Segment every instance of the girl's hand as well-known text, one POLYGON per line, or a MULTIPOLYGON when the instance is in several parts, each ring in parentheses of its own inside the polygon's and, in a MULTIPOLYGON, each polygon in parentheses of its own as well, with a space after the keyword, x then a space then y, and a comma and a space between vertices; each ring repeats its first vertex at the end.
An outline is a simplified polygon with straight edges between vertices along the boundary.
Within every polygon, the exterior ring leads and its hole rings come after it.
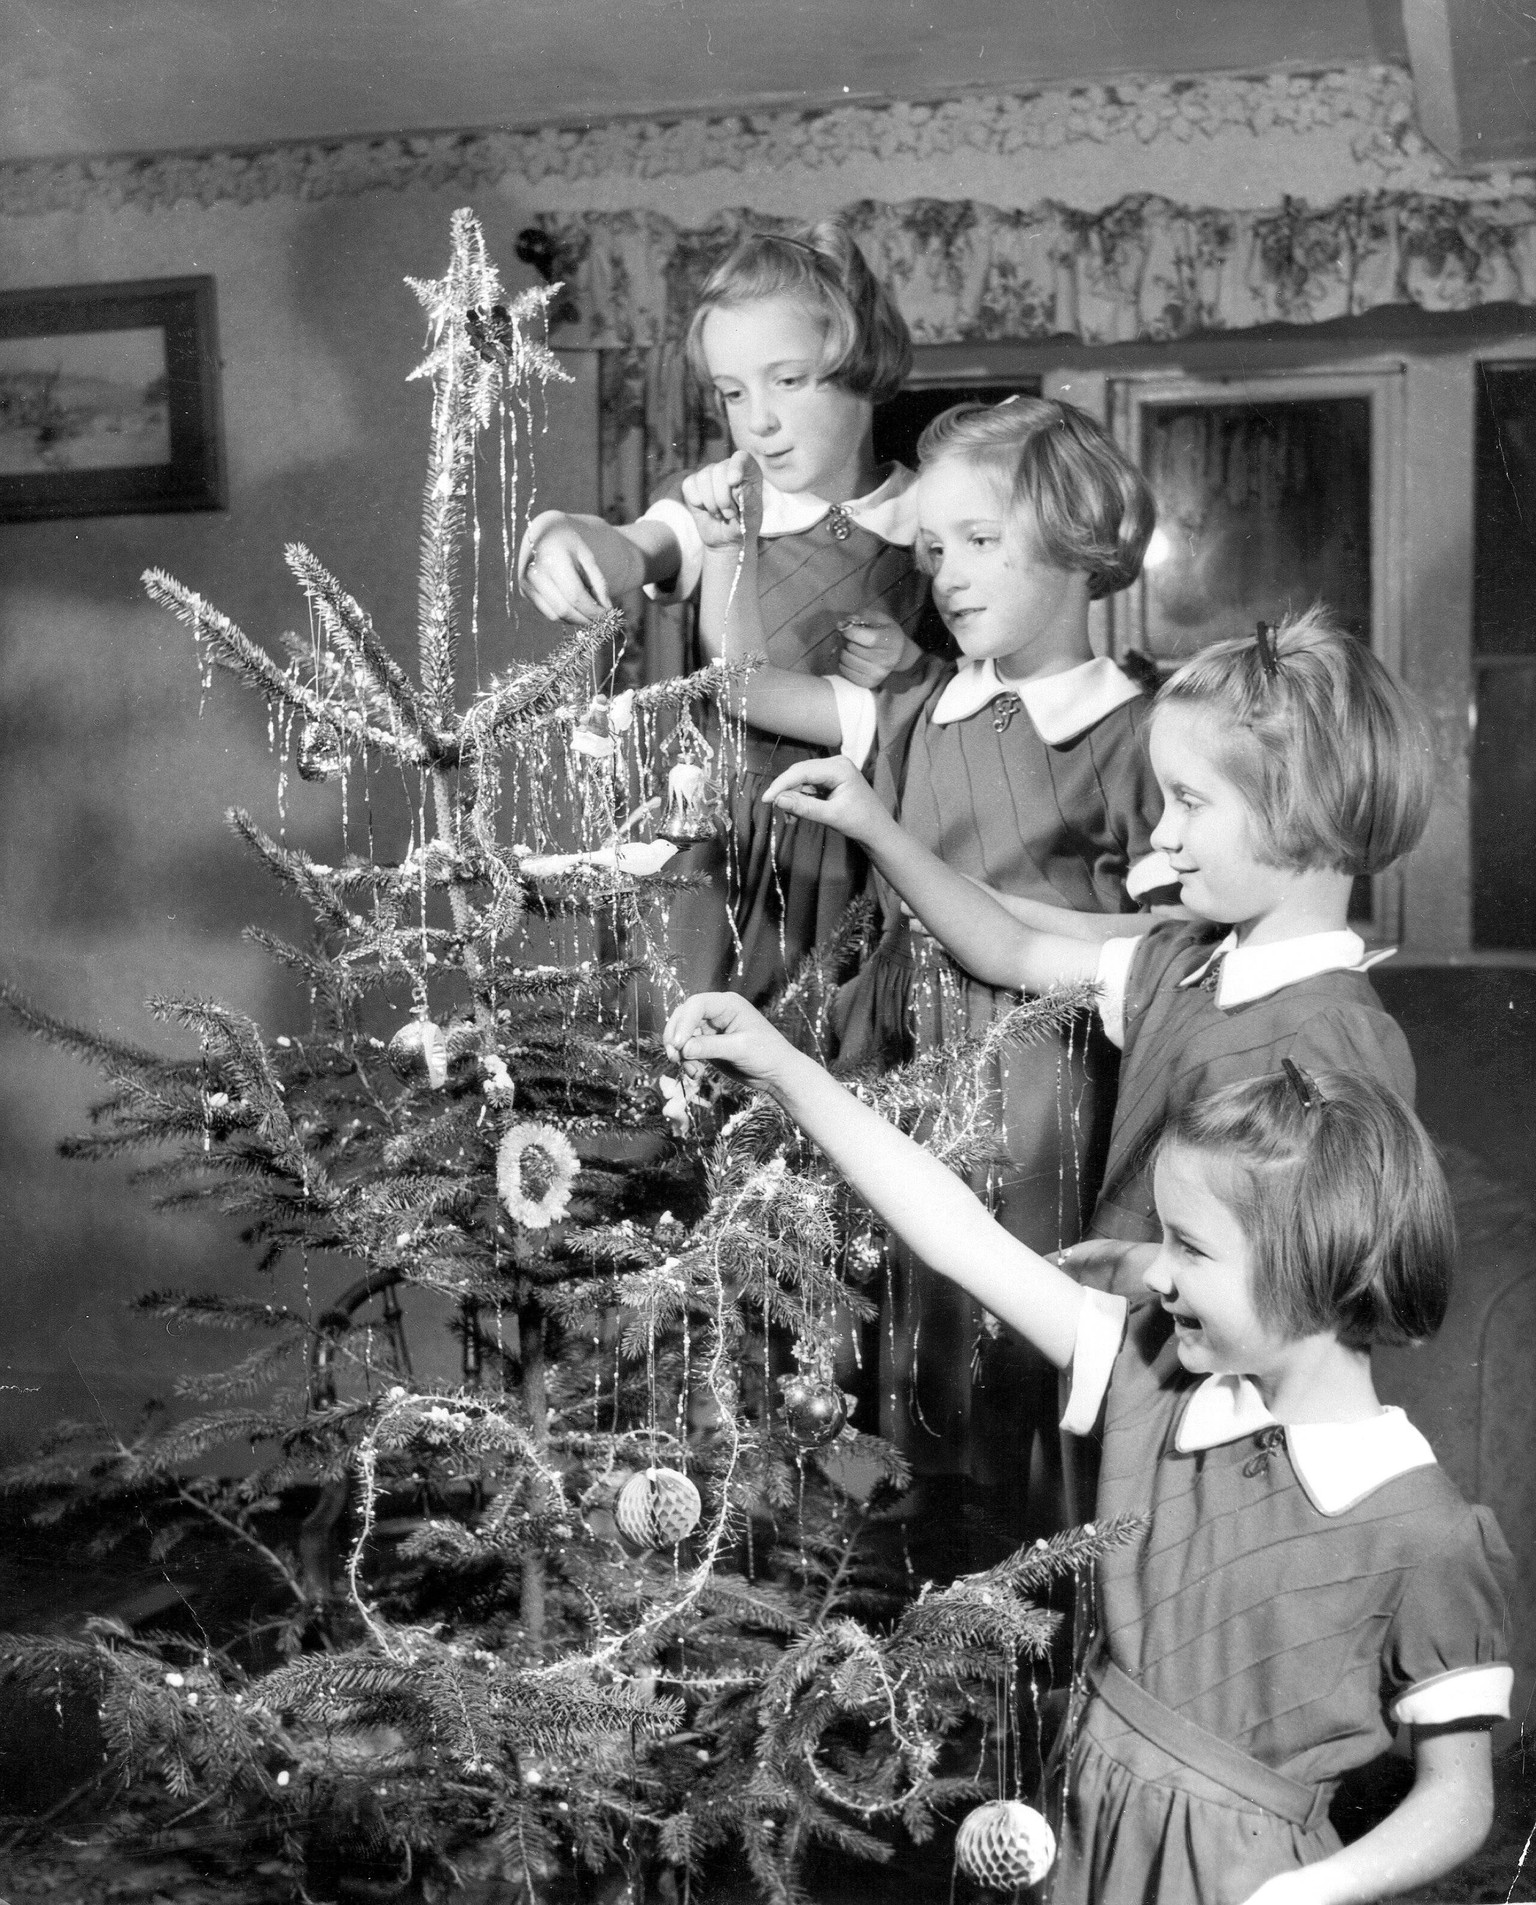
POLYGON ((569 624, 586 624, 609 612, 613 606, 607 581, 591 547, 569 515, 550 510, 535 518, 525 533, 516 566, 519 590, 538 612, 553 621, 569 624))
POLYGON ((762 480, 760 468, 746 451, 737 451, 730 459, 701 468, 684 479, 681 493, 706 548, 730 548, 757 537, 761 526, 762 480))
POLYGON ((705 993, 686 999, 671 1015, 662 1034, 668 1055, 690 1076, 698 1076, 708 1063, 740 1081, 771 1091, 786 1054, 793 1056, 793 1049, 746 1000, 733 993, 705 993))
POLYGON ((842 756, 796 763, 771 783, 762 796, 763 801, 786 813, 825 825, 860 843, 867 844, 873 832, 890 819, 855 763, 842 756))
POLYGON ((923 653, 893 618, 878 609, 869 609, 841 624, 842 643, 838 673, 854 684, 871 690, 878 689, 891 674, 913 666, 923 653))

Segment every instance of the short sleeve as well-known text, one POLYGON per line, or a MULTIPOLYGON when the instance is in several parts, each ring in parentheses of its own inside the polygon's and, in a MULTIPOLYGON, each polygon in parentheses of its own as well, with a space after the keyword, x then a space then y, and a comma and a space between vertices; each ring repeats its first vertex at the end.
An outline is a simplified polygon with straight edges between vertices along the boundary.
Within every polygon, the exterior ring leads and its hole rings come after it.
POLYGON ((1094 884, 1104 910, 1133 910, 1140 894, 1166 888, 1174 878, 1163 857, 1152 853, 1150 837, 1160 818, 1163 804, 1145 745, 1146 698, 1140 697, 1119 707, 1091 733, 1090 742, 1103 810, 1107 842, 1094 863, 1094 884), (1139 884, 1131 885, 1134 870, 1139 884))
POLYGON ((1070 1369, 1070 1388, 1060 1424, 1062 1431, 1082 1437, 1091 1433, 1102 1409, 1126 1329, 1127 1307, 1126 1299, 1085 1286, 1070 1369))
POLYGON ((1105 940, 1100 948, 1095 976, 1098 992, 1097 1007, 1106 1036, 1118 1048, 1123 1049, 1126 1035, 1126 1006, 1131 969, 1140 945, 1139 936, 1129 934, 1105 940))
POLYGON ((681 558, 679 570, 670 582, 645 584, 646 595, 664 605, 687 600, 698 587, 702 571, 704 546, 691 514, 680 498, 680 479, 675 481, 643 512, 640 521, 658 521, 672 533, 677 542, 681 558))
POLYGON ((862 769, 867 762, 875 744, 877 725, 877 701, 874 691, 857 685, 836 674, 823 677, 832 690, 840 724, 840 753, 862 769))
POLYGON ((1416 1725, 1434 1725, 1472 1718, 1505 1718, 1508 1714, 1513 1672, 1508 1665, 1508 1590, 1513 1581, 1513 1563, 1495 1519, 1487 1508, 1462 1503, 1435 1550, 1414 1568, 1390 1628, 1383 1658, 1383 1693, 1391 1719, 1416 1725))

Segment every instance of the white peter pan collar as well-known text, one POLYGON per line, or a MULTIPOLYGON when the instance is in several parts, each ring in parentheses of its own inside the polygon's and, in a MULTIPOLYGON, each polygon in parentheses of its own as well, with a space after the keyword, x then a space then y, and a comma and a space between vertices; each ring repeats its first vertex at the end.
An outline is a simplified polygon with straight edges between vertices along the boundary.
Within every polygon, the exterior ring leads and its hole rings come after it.
POLYGON ((1048 745, 1063 745, 1099 723, 1116 708, 1138 697, 1142 690, 1108 657, 1097 657, 1065 671, 1019 683, 1000 677, 994 658, 963 661, 936 704, 930 718, 934 725, 946 725, 970 718, 1004 693, 1018 696, 1036 729, 1048 745))
MULTIPOLYGON (((871 492, 836 506, 850 519, 892 545, 910 547, 916 542, 917 526, 914 471, 894 463, 887 478, 871 492)), ((804 532, 822 521, 835 505, 809 492, 786 493, 763 483, 761 535, 771 537, 804 532)))
POLYGON ((1272 1427, 1282 1427, 1294 1472, 1313 1506, 1327 1516, 1343 1514, 1393 1478, 1416 1468, 1435 1464, 1436 1459, 1428 1441, 1398 1407, 1385 1407, 1375 1416, 1347 1423, 1278 1424, 1263 1402, 1256 1386, 1246 1376, 1209 1375, 1189 1397, 1176 1430, 1175 1447, 1181 1453, 1192 1453, 1231 1443, 1272 1427))
POLYGON ((1239 946, 1235 929, 1212 949, 1207 959, 1178 984, 1185 988, 1199 984, 1216 960, 1221 960, 1215 995, 1216 1006, 1225 1009, 1252 1002, 1297 982, 1330 971, 1364 971, 1392 955, 1396 948, 1383 948, 1368 953, 1360 936, 1348 929, 1318 933, 1255 946, 1239 946))

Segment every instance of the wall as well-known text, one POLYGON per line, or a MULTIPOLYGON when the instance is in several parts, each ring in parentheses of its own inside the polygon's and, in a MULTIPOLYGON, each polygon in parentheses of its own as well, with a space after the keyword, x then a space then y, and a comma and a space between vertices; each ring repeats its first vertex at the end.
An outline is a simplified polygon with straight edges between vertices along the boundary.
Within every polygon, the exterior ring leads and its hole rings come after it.
MULTIPOLYGON (((43 1009, 153 1049, 186 1050, 143 1011, 148 997, 178 993, 217 997, 254 1015, 272 1032, 302 1029, 305 1006, 239 934, 253 920, 302 937, 303 918, 225 829, 224 808, 244 804, 271 830, 282 822, 264 708, 224 675, 204 695, 188 631, 145 601, 138 577, 152 563, 197 588, 259 638, 304 625, 305 605, 281 560, 285 542, 302 539, 348 584, 405 656, 412 652, 419 487, 424 471, 430 386, 404 381, 422 354, 422 313, 403 275, 432 275, 446 264, 449 213, 466 195, 450 188, 320 200, 274 195, 254 204, 92 207, 8 221, 0 251, 7 286, 214 274, 217 286, 230 504, 227 512, 0 525, 0 814, 0 970, 43 1009)), ((65 1163, 54 1150, 103 1090, 95 1073, 5 1027, 0 1065, 0 1218, 5 1234, 0 1450, 62 1413, 127 1420, 148 1394, 167 1396, 176 1372, 228 1343, 174 1340, 125 1311, 126 1298, 147 1287, 224 1285, 272 1296, 271 1283, 251 1274, 226 1222, 154 1215, 121 1166, 65 1163)), ((592 508, 595 359, 578 355, 538 457, 547 492, 592 508)), ((304 785, 289 771, 284 805, 289 837, 334 852, 339 840, 336 789, 304 785)), ((514 290, 532 276, 513 256, 519 212, 493 195, 483 207, 490 246, 514 290)), ((513 652, 508 629, 488 622, 481 643, 487 673, 513 652)), ((547 639, 536 625, 520 637, 526 648, 547 639)), ((387 838, 388 789, 375 802, 387 838)))

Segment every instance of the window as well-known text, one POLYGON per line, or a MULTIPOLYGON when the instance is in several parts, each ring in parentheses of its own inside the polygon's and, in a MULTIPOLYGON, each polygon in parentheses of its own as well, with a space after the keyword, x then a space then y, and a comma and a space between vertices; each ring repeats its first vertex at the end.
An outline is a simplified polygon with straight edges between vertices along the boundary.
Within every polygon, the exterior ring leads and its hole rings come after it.
POLYGON ((874 449, 877 462, 894 460, 915 468, 917 442, 927 424, 946 409, 964 402, 995 404, 1013 395, 1039 395, 1042 378, 1028 376, 1004 381, 912 382, 878 410, 874 422, 874 449))

